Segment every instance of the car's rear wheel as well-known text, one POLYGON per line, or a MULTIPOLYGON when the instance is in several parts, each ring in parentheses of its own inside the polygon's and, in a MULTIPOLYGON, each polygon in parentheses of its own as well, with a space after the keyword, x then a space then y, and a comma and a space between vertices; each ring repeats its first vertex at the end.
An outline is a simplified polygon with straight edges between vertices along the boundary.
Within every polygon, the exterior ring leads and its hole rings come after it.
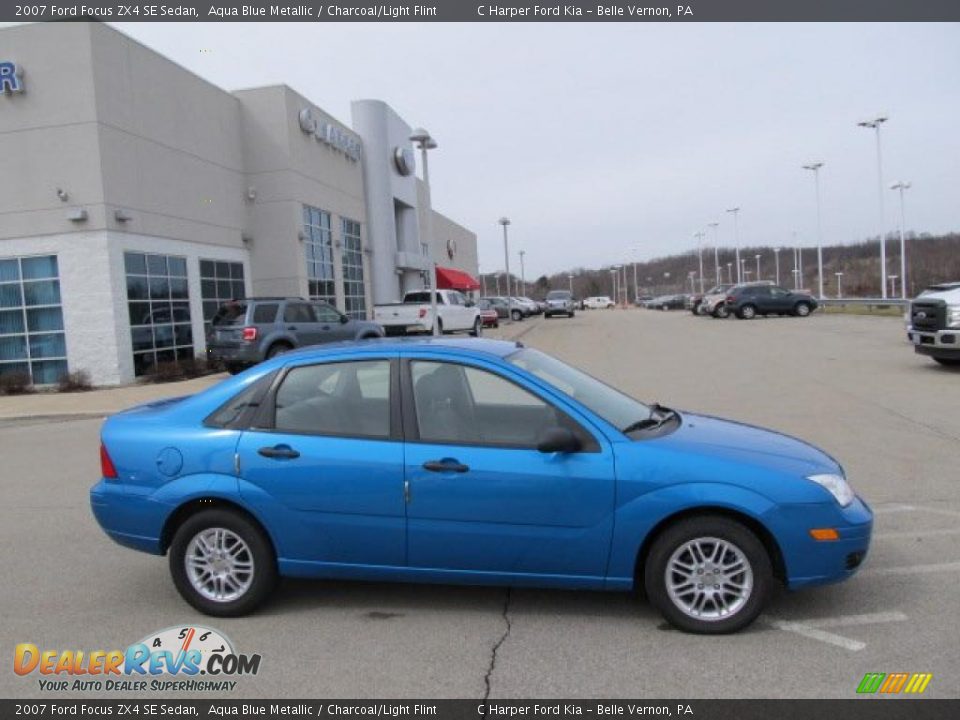
POLYGON ((513 310, 511 314, 511 316, 514 321, 518 321, 522 320, 522 312, 518 310, 513 310))
POLYGON ((811 308, 809 304, 804 302, 799 302, 801 303, 797 303, 794 309, 794 314, 800 317, 805 317, 809 316, 811 312, 811 308))
POLYGON ((226 370, 229 374, 234 375, 238 374, 244 370, 245 366, 241 364, 235 363, 226 363, 224 366, 226 370))
POLYGON ((472 329, 469 334, 474 337, 480 337, 482 334, 483 323, 481 318, 476 318, 472 329))
POLYGON ((288 352, 293 349, 292 346, 284 342, 278 342, 271 345, 266 354, 266 359, 271 359, 281 354, 288 352))
POLYGON ((223 509, 209 509, 191 516, 176 530, 169 551, 169 562, 172 579, 181 596, 194 608, 209 615, 227 617, 247 614, 261 604, 276 584, 277 578, 276 560, 271 545, 260 527, 240 513, 223 509))
POLYGON ((749 320, 755 318, 757 313, 755 306, 747 304, 747 305, 742 306, 738 312, 738 318, 745 319, 749 320))
POLYGON ((715 318, 723 319, 729 317, 729 312, 725 304, 721 303, 713 310, 712 315, 715 318))
POLYGON ((699 516, 683 520, 667 528, 654 542, 644 568, 644 584, 648 598, 670 623, 685 631, 704 634, 720 634, 738 631, 753 622, 764 607, 773 583, 772 565, 765 547, 752 531, 737 521, 722 516, 699 516))

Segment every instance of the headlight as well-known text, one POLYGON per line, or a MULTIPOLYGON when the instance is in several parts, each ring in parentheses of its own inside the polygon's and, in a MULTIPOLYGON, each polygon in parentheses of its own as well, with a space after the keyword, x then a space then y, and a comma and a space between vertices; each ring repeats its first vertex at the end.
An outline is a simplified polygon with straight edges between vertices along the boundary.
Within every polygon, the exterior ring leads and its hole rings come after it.
POLYGON ((829 474, 816 475, 808 476, 808 479, 816 483, 830 492, 841 507, 846 507, 853 501, 855 494, 845 478, 839 475, 829 474))
POLYGON ((953 328, 960 328, 960 305, 951 305, 947 307, 947 326, 953 328))

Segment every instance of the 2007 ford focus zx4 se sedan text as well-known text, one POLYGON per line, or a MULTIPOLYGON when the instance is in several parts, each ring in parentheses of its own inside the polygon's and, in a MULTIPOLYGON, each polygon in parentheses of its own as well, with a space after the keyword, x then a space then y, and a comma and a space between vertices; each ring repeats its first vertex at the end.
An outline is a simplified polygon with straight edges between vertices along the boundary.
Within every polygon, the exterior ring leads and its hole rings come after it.
POLYGON ((872 511, 852 491, 838 462, 805 442, 755 427, 640 402, 539 351, 506 341, 437 339, 372 341, 307 348, 266 361, 197 395, 141 405, 106 419, 101 438, 102 479, 90 490, 93 512, 106 533, 119 544, 154 554, 167 554, 174 584, 188 603, 211 616, 237 616, 256 609, 282 576, 615 590, 640 589, 674 626, 696 633, 726 633, 743 628, 758 616, 777 583, 796 588, 839 581, 851 576, 865 559, 872 527, 872 511))

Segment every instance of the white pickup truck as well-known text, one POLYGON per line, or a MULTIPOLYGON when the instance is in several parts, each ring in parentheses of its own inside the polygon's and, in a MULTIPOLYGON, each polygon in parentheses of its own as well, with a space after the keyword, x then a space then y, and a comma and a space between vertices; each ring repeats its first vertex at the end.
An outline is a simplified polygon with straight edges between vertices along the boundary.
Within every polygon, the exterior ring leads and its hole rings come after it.
MULTIPOLYGON (((374 320, 383 327, 387 335, 401 335, 411 333, 432 333, 433 319, 429 290, 419 290, 406 292, 401 303, 374 305, 374 320)), ((436 300, 440 333, 468 332, 473 336, 479 336, 482 331, 482 321, 479 309, 460 292, 453 290, 438 290, 436 300)))
POLYGON ((908 338, 912 342, 917 353, 931 357, 938 363, 948 366, 960 366, 960 282, 940 283, 928 288, 911 302, 908 319, 908 338))

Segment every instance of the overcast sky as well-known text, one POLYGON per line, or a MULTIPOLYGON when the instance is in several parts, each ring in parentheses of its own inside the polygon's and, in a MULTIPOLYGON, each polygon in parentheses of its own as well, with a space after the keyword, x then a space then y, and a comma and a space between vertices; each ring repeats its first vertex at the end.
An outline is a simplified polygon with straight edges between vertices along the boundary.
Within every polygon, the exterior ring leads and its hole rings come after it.
MULTIPOLYGON (((426 126, 440 142, 431 159, 434 206, 479 234, 481 270, 493 271, 504 266, 498 216, 511 217, 511 248, 527 250, 527 275, 693 250, 693 233, 718 219, 721 244, 732 244, 733 224, 724 209, 740 205, 741 243, 788 243, 794 229, 802 245, 815 244, 814 179, 800 165, 821 159, 824 242, 852 242, 876 235, 879 222, 875 146, 872 131, 856 127, 856 121, 881 113, 891 116, 882 131, 885 188, 897 179, 913 181, 907 204, 907 228, 936 233, 960 229, 960 24, 939 24, 520 24, 202 24, 113 23, 116 27, 227 90, 280 82, 288 84, 348 124, 350 100, 367 97, 384 99, 412 124, 426 126)), ((898 227, 897 195, 886 188, 886 228, 898 227)))

